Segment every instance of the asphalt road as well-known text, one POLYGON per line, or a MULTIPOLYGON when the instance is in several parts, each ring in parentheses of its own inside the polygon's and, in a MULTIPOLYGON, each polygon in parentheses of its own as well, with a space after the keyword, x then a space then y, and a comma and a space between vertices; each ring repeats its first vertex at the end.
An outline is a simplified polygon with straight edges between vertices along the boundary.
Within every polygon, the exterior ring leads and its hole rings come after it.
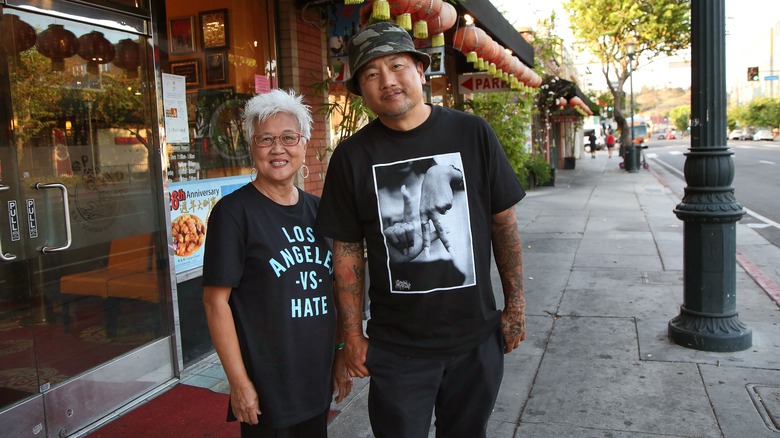
MULTIPOLYGON (((731 149, 736 170, 733 184, 737 201, 745 208, 746 213, 741 222, 755 229, 775 246, 780 247, 780 141, 741 141, 729 140, 728 145, 731 149)), ((667 182, 675 194, 682 198, 685 185, 683 169, 686 158, 684 154, 690 146, 689 138, 675 140, 651 140, 645 152, 649 165, 662 167, 678 179, 667 182)))

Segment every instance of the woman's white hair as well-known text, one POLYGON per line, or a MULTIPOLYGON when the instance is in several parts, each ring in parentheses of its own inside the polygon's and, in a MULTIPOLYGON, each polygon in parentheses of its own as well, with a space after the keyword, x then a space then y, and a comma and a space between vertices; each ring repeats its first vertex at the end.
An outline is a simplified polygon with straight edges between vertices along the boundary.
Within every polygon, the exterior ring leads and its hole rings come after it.
POLYGON ((250 142, 254 135, 255 129, 255 122, 263 123, 271 117, 281 113, 292 115, 297 120, 301 136, 308 141, 311 137, 311 128, 313 121, 309 106, 303 103, 303 95, 296 95, 293 90, 285 91, 279 89, 275 89, 267 93, 260 94, 250 99, 245 105, 243 115, 243 124, 246 137, 250 142))

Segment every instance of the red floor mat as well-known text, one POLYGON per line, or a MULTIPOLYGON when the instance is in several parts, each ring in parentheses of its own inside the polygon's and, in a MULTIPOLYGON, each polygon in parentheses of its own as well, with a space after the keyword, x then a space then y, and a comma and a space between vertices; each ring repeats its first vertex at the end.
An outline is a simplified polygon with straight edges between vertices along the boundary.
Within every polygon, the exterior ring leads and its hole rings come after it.
POLYGON ((240 436, 239 422, 226 423, 225 419, 229 396, 202 388, 180 384, 170 390, 106 425, 89 435, 88 438, 113 438, 134 437, 157 438, 189 437, 216 438, 236 438, 240 436))

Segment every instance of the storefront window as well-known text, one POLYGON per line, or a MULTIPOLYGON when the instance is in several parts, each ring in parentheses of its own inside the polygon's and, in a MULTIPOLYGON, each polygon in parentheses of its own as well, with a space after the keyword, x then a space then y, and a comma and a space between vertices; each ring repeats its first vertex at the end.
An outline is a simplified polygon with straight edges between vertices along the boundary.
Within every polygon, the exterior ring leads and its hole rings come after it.
POLYGON ((251 157, 249 147, 244 137, 241 113, 245 102, 254 95, 276 86, 276 64, 273 10, 273 1, 238 0, 218 2, 193 1, 189 2, 168 2, 166 7, 167 29, 168 68, 163 68, 166 73, 183 76, 186 84, 186 112, 189 135, 188 141, 168 142, 168 165, 167 174, 170 181, 177 183, 250 174, 251 170, 251 157))

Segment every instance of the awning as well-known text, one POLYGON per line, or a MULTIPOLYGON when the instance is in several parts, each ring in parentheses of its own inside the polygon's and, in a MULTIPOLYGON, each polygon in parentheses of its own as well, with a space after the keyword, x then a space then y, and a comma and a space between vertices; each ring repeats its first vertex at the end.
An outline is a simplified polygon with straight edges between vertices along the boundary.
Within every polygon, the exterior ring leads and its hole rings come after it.
MULTIPOLYGON (((459 0, 455 6, 460 18, 467 13, 476 20, 476 24, 504 47, 509 49, 528 67, 534 68, 534 49, 504 17, 489 0, 459 0)), ((294 0, 297 7, 327 4, 337 0, 294 0)), ((455 28, 454 26, 448 33, 449 37, 455 28)))
POLYGON ((567 80, 551 76, 546 76, 542 86, 547 85, 549 91, 553 93, 555 97, 562 97, 568 100, 576 96, 582 100, 594 114, 599 114, 600 108, 597 104, 591 101, 580 89, 575 83, 567 80))

